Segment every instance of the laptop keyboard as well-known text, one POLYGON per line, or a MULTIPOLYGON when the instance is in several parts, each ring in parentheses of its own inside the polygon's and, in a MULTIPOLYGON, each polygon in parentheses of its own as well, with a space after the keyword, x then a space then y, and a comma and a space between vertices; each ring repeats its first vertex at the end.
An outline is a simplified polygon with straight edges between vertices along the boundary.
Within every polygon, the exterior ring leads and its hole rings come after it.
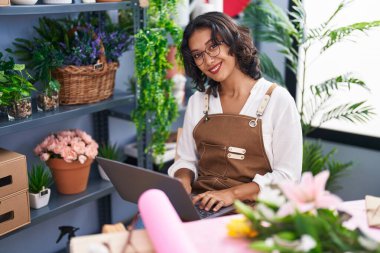
POLYGON ((203 209, 200 208, 198 202, 196 205, 195 203, 195 207, 197 211, 202 219, 206 218, 214 214, 215 214, 215 212, 211 210, 207 211, 203 209))

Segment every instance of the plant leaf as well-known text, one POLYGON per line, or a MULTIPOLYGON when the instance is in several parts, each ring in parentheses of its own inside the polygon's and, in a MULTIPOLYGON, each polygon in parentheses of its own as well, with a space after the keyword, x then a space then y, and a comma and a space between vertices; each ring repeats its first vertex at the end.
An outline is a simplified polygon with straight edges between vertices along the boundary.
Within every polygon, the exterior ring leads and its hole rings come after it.
POLYGON ((332 119, 343 120, 345 120, 354 123, 363 123, 368 122, 375 114, 376 116, 375 109, 371 106, 365 105, 366 101, 360 101, 362 102, 352 103, 348 103, 337 106, 322 115, 321 124, 332 119))
POLYGON ((371 29, 375 27, 379 27, 380 25, 380 20, 376 20, 378 21, 366 22, 360 22, 356 23, 343 27, 341 27, 330 31, 325 35, 329 38, 328 40, 325 44, 322 49, 322 52, 325 51, 332 46, 338 42, 339 42, 351 35, 355 32, 361 32, 365 33, 366 31, 371 29))

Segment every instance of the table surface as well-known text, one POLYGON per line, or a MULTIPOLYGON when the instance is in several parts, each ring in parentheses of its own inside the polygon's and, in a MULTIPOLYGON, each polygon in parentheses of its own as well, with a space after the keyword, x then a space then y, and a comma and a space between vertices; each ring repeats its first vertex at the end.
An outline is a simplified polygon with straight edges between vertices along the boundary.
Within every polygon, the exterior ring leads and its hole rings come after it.
MULTIPOLYGON (((232 238, 227 235, 227 230, 226 225, 231 219, 241 217, 241 214, 226 216, 218 218, 202 220, 198 221, 183 223, 184 229, 194 243, 198 252, 220 253, 226 252, 231 253, 254 253, 248 248, 249 244, 248 240, 241 238, 232 238)), ((137 252, 130 248, 123 252, 122 251, 124 243, 128 235, 128 232, 120 232, 118 233, 92 235, 73 238, 71 241, 70 253, 101 252, 99 251, 92 251, 89 249, 95 247, 103 242, 107 242, 110 246, 112 250, 109 252, 116 253, 128 253, 137 252)), ((344 202, 339 209, 350 213, 353 217, 346 225, 352 228, 358 227, 367 235, 380 242, 380 229, 370 228, 367 225, 364 200, 352 201, 344 202)), ((154 252, 153 247, 145 230, 137 230, 133 232, 132 242, 138 252, 154 252)))

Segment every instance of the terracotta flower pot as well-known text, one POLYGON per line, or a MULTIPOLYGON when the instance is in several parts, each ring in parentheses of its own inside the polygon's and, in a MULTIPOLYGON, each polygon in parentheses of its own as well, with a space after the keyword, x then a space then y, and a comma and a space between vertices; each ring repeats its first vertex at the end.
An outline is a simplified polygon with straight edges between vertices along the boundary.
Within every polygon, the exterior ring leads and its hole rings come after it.
POLYGON ((71 163, 67 163, 62 159, 54 158, 50 158, 46 163, 51 170, 58 192, 65 194, 76 194, 84 191, 87 187, 88 179, 90 171, 90 166, 93 160, 94 159, 87 159, 85 163, 81 164, 78 160, 71 163))

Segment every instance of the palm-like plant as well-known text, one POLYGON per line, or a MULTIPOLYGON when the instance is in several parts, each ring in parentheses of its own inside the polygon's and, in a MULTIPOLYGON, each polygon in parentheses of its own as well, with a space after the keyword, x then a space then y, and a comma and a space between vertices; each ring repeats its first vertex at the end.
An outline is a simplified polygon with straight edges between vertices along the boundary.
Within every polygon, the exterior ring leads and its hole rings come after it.
POLYGON ((53 183, 53 180, 49 170, 45 169, 45 166, 42 164, 36 164, 38 165, 33 165, 32 169, 28 172, 29 186, 29 191, 32 193, 36 194, 48 187, 53 183))
MULTIPOLYGON (((310 84, 306 83, 307 63, 310 47, 316 43, 323 43, 320 55, 343 40, 350 38, 356 32, 364 32, 372 28, 380 26, 380 21, 354 23, 343 27, 334 28, 331 23, 348 3, 343 0, 330 17, 317 28, 306 29, 306 13, 301 0, 292 0, 293 7, 287 14, 270 0, 253 0, 244 13, 243 23, 252 29, 256 43, 265 42, 277 44, 280 53, 284 56, 287 61, 286 67, 296 75, 297 87, 300 93, 299 102, 299 109, 304 137, 327 121, 334 120, 344 120, 354 123, 365 123, 375 115, 374 108, 362 101, 335 103, 331 102, 342 89, 351 89, 354 85, 368 90, 365 83, 351 73, 343 73, 320 83, 310 84), (302 55, 302 61, 298 60, 302 55)), ((335 149, 325 156, 321 151, 323 147, 319 144, 314 145, 305 141, 304 146, 304 156, 303 171, 312 171, 314 175, 324 169, 329 169, 331 174, 328 187, 334 184, 333 180, 340 175, 343 169, 349 167, 352 163, 344 164, 334 161, 335 149), (309 161, 319 161, 313 163, 309 161)), ((263 72, 267 77, 283 84, 283 78, 269 57, 262 53, 260 58, 263 72)))
POLYGON ((101 157, 106 158, 112 160, 116 160, 116 162, 119 158, 119 155, 118 148, 117 144, 110 144, 105 143, 101 144, 98 150, 98 156, 101 157))

